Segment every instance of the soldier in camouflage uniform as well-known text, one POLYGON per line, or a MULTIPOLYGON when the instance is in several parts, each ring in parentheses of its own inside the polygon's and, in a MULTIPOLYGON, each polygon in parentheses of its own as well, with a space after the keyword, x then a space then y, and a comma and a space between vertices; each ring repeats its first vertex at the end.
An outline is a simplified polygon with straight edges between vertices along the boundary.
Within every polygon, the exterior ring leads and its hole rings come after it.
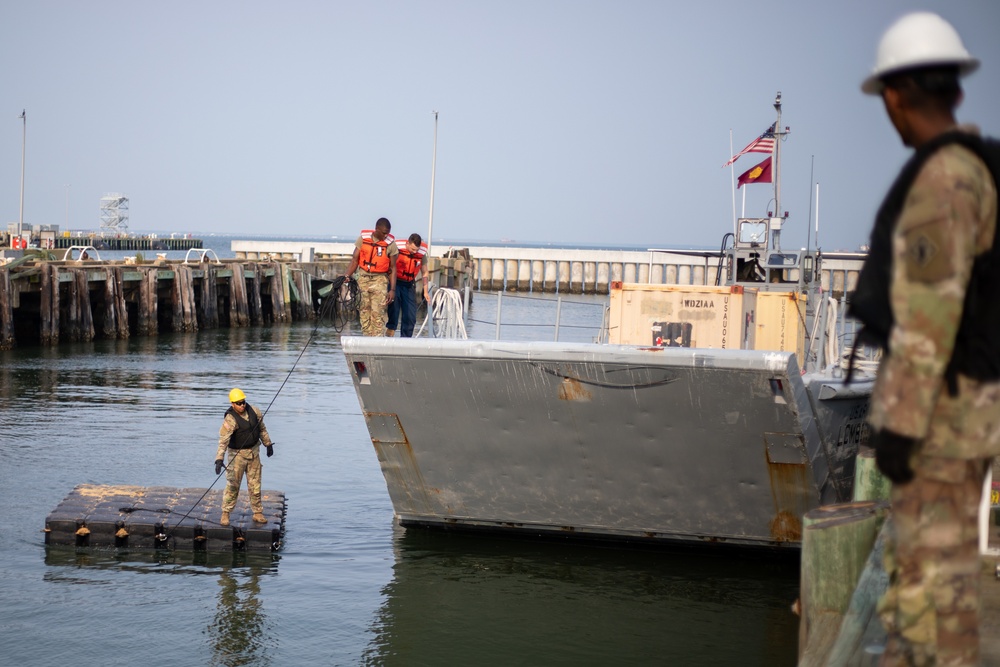
POLYGON ((880 469, 894 482, 891 496, 894 533, 890 534, 885 560, 891 583, 878 608, 889 637, 882 665, 979 665, 978 611, 979 599, 978 509, 987 465, 1000 451, 1000 378, 954 361, 971 356, 963 347, 985 311, 967 306, 976 303, 976 289, 997 232, 997 189, 975 127, 955 125, 954 111, 962 97, 958 78, 978 67, 949 23, 932 13, 918 13, 903 17, 886 32, 880 45, 876 70, 861 87, 867 93, 881 95, 887 112, 905 145, 916 149, 878 212, 870 249, 851 307, 872 338, 887 350, 880 365, 871 400, 870 437, 880 469))
POLYGON ((263 442, 268 457, 273 456, 273 445, 263 420, 263 415, 259 409, 246 403, 246 396, 239 388, 233 388, 229 395, 231 406, 227 411, 220 429, 215 467, 217 476, 222 473, 223 457, 228 450, 229 458, 226 473, 227 484, 223 494, 221 524, 227 527, 230 523, 230 513, 235 507, 244 474, 246 475, 248 491, 254 522, 266 524, 261 497, 262 481, 262 467, 260 459, 259 445, 263 442))
POLYGON ((398 248, 390 232, 392 226, 387 218, 379 218, 374 230, 364 230, 355 242, 355 248, 346 276, 357 281, 361 297, 359 313, 363 336, 384 336, 387 322, 387 306, 394 301, 396 285, 396 260, 398 253, 398 248))

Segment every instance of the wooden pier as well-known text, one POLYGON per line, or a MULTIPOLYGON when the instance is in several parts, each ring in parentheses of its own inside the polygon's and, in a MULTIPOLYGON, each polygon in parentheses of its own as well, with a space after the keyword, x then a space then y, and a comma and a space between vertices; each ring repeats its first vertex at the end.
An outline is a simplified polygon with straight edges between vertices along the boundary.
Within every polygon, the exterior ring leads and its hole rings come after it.
POLYGON ((161 260, 147 264, 127 264, 123 261, 106 262, 85 260, 55 261, 29 255, 0 267, 0 350, 28 344, 55 345, 62 341, 86 341, 98 338, 123 338, 227 327, 239 327, 317 319, 319 288, 346 270, 346 260, 304 263, 280 261, 257 262, 229 261, 191 263, 161 260))
POLYGON ((72 490, 45 520, 45 544, 51 546, 115 548, 134 550, 225 551, 272 552, 281 549, 285 526, 286 500, 283 491, 262 490, 262 502, 267 523, 254 523, 248 497, 243 489, 232 513, 230 526, 221 526, 221 504, 223 491, 197 488, 152 487, 82 484, 72 490))

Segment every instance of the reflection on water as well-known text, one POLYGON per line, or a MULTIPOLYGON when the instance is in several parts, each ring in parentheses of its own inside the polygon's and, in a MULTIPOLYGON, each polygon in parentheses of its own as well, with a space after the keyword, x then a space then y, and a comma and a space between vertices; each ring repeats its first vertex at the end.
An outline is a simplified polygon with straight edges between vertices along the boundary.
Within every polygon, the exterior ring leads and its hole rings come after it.
POLYGON ((269 631, 267 619, 260 598, 260 571, 254 567, 237 573, 226 570, 219 575, 218 606, 216 616, 207 629, 212 638, 214 659, 219 665, 270 665, 271 661, 267 652, 269 631))
MULTIPOLYGON (((277 574, 280 556, 276 554, 256 554, 243 552, 145 551, 86 549, 45 547, 45 564, 54 567, 46 571, 45 580, 55 584, 92 585, 99 579, 88 575, 88 569, 103 574, 116 571, 145 574, 171 574, 189 576, 217 577, 216 606, 214 615, 205 630, 210 639, 213 665, 272 665, 271 649, 275 641, 261 593, 261 578, 277 574)), ((160 590, 155 583, 143 588, 151 595, 160 590)))
POLYGON ((789 606, 797 595, 798 572, 795 560, 748 560, 730 555, 707 557, 703 554, 638 551, 507 540, 409 529, 395 537, 393 580, 383 588, 384 602, 372 624, 372 638, 363 657, 367 664, 431 665, 456 664, 505 665, 517 662, 528 664, 637 664, 774 666, 795 664, 798 623, 789 606))

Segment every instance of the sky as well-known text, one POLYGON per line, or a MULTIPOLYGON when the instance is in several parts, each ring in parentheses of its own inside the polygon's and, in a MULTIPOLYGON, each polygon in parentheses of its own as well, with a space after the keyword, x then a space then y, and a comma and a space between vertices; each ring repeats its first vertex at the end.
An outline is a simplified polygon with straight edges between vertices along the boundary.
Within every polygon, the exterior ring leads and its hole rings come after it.
POLYGON ((791 129, 781 146, 780 210, 789 214, 782 238, 784 248, 815 245, 818 208, 819 244, 825 250, 854 250, 867 241, 876 207, 907 156, 877 97, 863 95, 858 86, 873 66, 879 36, 897 17, 916 9, 936 10, 952 23, 983 67, 964 81, 966 97, 957 118, 1000 136, 1000 3, 995 0, 840 0, 836 2, 705 0, 700 2, 553 0, 487 2, 451 0, 132 2, 38 0, 0 5, 0 224, 19 221, 24 153, 23 223, 89 231, 100 228, 100 198, 113 192, 129 197, 129 230, 351 239, 384 215, 398 236, 431 231, 435 244, 466 240, 585 245, 716 248, 741 212, 759 218, 774 209, 772 185, 752 184, 733 194, 734 179, 766 156, 745 154, 732 170, 721 165, 775 121, 775 93, 782 92, 782 125, 791 129))

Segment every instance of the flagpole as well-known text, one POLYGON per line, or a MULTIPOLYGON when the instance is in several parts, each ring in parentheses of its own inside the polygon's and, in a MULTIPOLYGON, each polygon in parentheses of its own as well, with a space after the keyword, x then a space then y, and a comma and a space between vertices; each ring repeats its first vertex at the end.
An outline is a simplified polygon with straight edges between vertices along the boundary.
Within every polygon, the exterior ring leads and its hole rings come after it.
POLYGON ((429 263, 432 241, 433 216, 434 210, 434 198, 435 186, 436 164, 437 138, 438 126, 438 111, 433 111, 434 117, 434 131, 432 161, 432 172, 430 194, 429 223, 428 226, 427 251, 426 258, 429 263))
MULTIPOLYGON (((736 209, 735 196, 736 192, 735 179, 735 163, 731 163, 731 182, 732 202, 733 216, 734 220, 733 225, 734 225, 733 230, 734 238, 733 245, 736 246, 736 237, 738 233, 738 220, 736 216, 736 209)), ((733 155, 733 132, 731 127, 730 130, 730 155, 733 155)), ((744 210, 745 208, 745 190, 744 192, 744 210)))

